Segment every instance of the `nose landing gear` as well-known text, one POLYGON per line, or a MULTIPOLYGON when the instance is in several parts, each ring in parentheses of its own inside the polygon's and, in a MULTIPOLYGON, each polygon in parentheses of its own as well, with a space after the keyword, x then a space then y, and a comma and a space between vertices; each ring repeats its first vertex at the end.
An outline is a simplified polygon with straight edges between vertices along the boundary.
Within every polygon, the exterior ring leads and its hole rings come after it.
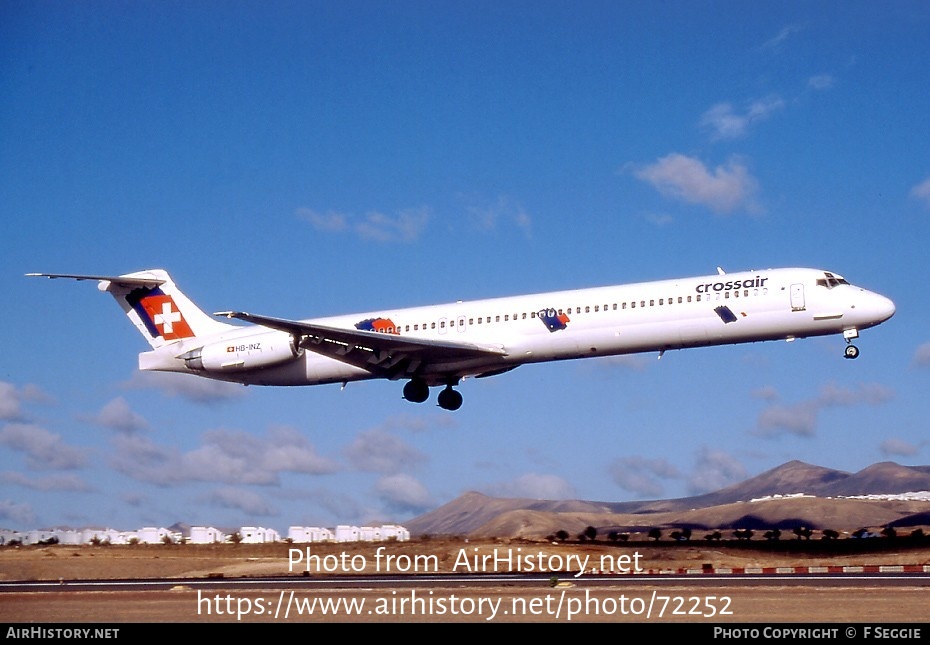
POLYGON ((858 330, 854 328, 843 331, 843 335, 848 345, 847 346, 844 352, 844 357, 847 359, 854 359, 858 357, 860 352, 856 345, 851 344, 852 340, 858 337, 858 330))

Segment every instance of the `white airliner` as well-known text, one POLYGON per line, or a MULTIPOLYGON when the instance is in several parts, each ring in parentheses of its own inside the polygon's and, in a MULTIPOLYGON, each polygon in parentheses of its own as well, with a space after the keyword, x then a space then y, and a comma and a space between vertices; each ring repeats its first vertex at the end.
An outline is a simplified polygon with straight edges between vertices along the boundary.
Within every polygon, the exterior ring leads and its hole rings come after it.
POLYGON ((428 400, 430 387, 441 386, 437 405, 451 411, 461 407, 462 395, 454 388, 463 378, 495 376, 527 363, 649 352, 705 346, 842 334, 846 341, 845 357, 854 359, 860 352, 851 342, 862 330, 879 324, 893 316, 896 307, 889 298, 852 285, 835 273, 816 269, 788 268, 728 273, 719 268, 716 275, 451 303, 303 320, 284 319, 235 311, 219 312, 215 316, 246 321, 248 326, 232 325, 205 314, 178 289, 166 271, 155 269, 115 276, 34 273, 26 275, 99 281, 98 288, 111 294, 153 349, 139 355, 139 369, 185 373, 249 385, 297 386, 381 378, 406 381, 403 398, 418 403, 428 400))

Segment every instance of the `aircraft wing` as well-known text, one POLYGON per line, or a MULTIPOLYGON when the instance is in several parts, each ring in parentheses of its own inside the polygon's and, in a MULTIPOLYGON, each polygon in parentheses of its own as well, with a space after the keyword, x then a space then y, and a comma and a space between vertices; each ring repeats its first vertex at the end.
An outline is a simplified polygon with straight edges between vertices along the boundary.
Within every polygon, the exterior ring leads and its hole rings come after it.
POLYGON ((501 346, 485 345, 416 338, 394 334, 334 327, 307 322, 284 319, 233 311, 214 314, 256 324, 292 334, 300 347, 366 370, 383 377, 394 379, 411 377, 430 365, 477 360, 492 362, 497 358, 507 356, 507 351, 501 346))

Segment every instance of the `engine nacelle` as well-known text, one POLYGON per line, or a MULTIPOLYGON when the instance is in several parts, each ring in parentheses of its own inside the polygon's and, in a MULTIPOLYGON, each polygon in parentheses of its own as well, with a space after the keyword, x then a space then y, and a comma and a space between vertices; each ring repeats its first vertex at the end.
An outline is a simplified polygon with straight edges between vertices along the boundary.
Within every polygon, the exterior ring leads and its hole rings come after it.
POLYGON ((304 350, 296 346, 292 336, 281 332, 261 334, 214 343, 191 351, 182 356, 189 369, 208 371, 235 371, 267 368, 292 361, 301 356, 304 350))

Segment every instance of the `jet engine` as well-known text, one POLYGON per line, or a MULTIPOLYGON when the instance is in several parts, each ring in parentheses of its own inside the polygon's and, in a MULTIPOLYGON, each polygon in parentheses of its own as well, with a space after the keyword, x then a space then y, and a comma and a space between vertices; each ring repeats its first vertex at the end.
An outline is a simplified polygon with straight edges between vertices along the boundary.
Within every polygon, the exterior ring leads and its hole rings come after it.
POLYGON ((188 352, 181 356, 188 368, 200 371, 237 371, 268 368, 292 361, 300 357, 304 350, 296 346, 293 337, 284 333, 269 333, 216 342, 188 352))

